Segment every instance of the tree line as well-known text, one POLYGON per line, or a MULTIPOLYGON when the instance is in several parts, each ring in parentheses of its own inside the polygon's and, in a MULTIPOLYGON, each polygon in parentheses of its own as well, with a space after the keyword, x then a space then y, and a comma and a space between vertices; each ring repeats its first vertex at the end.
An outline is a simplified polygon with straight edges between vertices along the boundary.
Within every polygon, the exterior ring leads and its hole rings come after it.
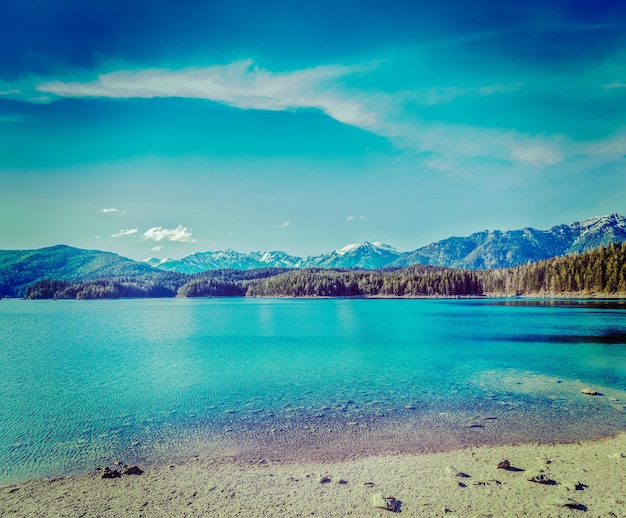
POLYGON ((626 244, 619 243, 580 254, 554 258, 513 268, 479 271, 417 265, 406 268, 373 271, 342 269, 331 270, 323 269, 288 270, 273 268, 246 271, 220 270, 191 275, 170 272, 139 278, 119 278, 75 283, 55 280, 38 281, 27 288, 25 298, 88 299, 132 297, 385 297, 536 296, 579 296, 626 295, 626 244))

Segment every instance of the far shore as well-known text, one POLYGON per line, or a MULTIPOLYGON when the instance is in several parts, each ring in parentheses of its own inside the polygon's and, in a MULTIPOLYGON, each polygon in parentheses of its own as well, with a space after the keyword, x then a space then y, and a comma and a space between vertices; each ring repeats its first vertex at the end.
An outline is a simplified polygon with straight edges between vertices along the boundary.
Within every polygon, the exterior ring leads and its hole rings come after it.
POLYGON ((626 432, 607 439, 569 444, 527 444, 475 447, 452 451, 420 454, 378 455, 338 462, 278 462, 266 460, 245 461, 234 454, 218 458, 195 456, 177 463, 147 468, 142 475, 130 474, 110 479, 101 478, 101 471, 77 476, 34 480, 0 488, 0 516, 22 517, 41 516, 119 516, 132 517, 215 516, 219 517, 304 516, 330 517, 339 516, 388 516, 394 509, 409 517, 526 517, 531 516, 554 517, 586 516, 601 517, 626 517, 626 432), (390 509, 375 507, 381 501, 380 496, 390 509))
POLYGON ((553 293, 537 292, 539 293, 513 294, 489 293, 482 295, 405 295, 401 296, 383 295, 337 297, 333 296, 301 296, 297 297, 284 295, 272 296, 224 296, 190 297, 120 297, 89 299, 57 299, 53 298, 47 299, 28 299, 20 297, 0 297, 0 300, 27 300, 31 301, 38 300, 148 300, 175 299, 276 299, 280 300, 284 299, 323 300, 327 299, 348 300, 423 300, 484 300, 488 299, 509 300, 523 300, 527 299, 550 300, 626 300, 626 293, 553 293))

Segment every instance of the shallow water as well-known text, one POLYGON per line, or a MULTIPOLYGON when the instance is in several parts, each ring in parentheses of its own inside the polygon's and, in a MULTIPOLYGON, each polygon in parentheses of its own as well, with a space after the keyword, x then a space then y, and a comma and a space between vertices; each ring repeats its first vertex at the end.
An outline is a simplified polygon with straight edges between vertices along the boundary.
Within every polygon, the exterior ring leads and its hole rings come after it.
POLYGON ((626 428, 626 307, 620 304, 525 301, 519 305, 490 300, 424 300, 159 299, 103 301, 0 301, 0 484, 42 476, 76 473, 116 459, 144 463, 199 454, 282 459, 335 458, 387 451, 431 451, 468 445, 536 440, 554 442, 604 436, 626 428), (589 385, 599 390, 601 397, 583 396, 579 391, 589 385))

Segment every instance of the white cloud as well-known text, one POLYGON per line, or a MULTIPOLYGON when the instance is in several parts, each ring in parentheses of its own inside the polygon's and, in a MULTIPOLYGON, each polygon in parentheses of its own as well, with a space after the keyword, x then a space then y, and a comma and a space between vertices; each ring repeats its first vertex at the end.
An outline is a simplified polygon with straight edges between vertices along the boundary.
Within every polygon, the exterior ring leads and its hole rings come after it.
POLYGON ((15 123, 28 121, 28 117, 21 115, 3 115, 1 116, 0 117, 0 123, 15 123))
POLYGON ((624 83, 618 80, 617 80, 610 83, 603 85, 603 88, 608 89, 615 89, 626 88, 626 83, 624 83))
POLYGON ((356 217, 352 215, 351 215, 346 218, 346 221, 352 221, 356 219, 356 217))
POLYGON ((152 240, 158 242, 162 241, 183 242, 197 242, 198 240, 194 238, 190 228, 180 225, 174 229, 169 229, 161 227, 154 227, 146 231, 141 237, 142 240, 152 240))
POLYGON ((162 249, 162 245, 157 245, 151 248, 153 249, 150 250, 157 252, 161 250, 162 249))
POLYGON ((132 229, 123 229, 119 231, 119 232, 112 235, 112 237, 116 238, 119 237, 129 236, 137 234, 138 230, 139 229, 136 228, 132 229))
POLYGON ((62 97, 150 98, 159 97, 175 97, 208 99, 239 108, 278 111, 302 108, 318 108, 331 117, 344 123, 364 127, 374 125, 375 113, 364 110, 364 104, 342 94, 333 88, 333 80, 362 70, 364 66, 351 66, 330 65, 280 73, 273 73, 258 67, 250 59, 225 65, 219 65, 178 70, 160 69, 151 69, 132 71, 117 71, 101 75, 93 82, 71 82, 53 81, 37 85, 38 91, 62 97))
POLYGON ((276 225, 272 228, 285 228, 291 225, 291 220, 287 220, 288 221, 284 221, 282 224, 276 225))
POLYGON ((100 211, 100 212, 106 214, 112 213, 121 214, 125 214, 125 212, 119 209, 115 208, 105 208, 100 211))
MULTIPOLYGON (((463 95, 486 96, 521 89, 521 83, 488 85, 479 87, 435 87, 416 92, 383 93, 347 87, 345 79, 373 68, 371 64, 347 66, 328 65, 293 71, 275 73, 259 67, 249 59, 224 65, 179 69, 152 69, 117 71, 100 75, 94 81, 82 82, 51 81, 39 84, 36 88, 39 92, 59 97, 153 98, 158 97, 174 97, 206 99, 242 109, 282 111, 302 109, 319 109, 337 121, 366 130, 389 139, 399 148, 409 152, 417 152, 427 168, 433 170, 457 169, 474 159, 499 163, 505 162, 541 167, 559 163, 576 151, 568 140, 558 135, 530 135, 510 130, 455 124, 423 122, 406 110, 407 104, 416 101, 426 105, 446 102, 463 95)), ((615 81, 604 88, 622 88, 625 84, 615 81)), ((168 230, 154 231, 155 237, 168 230)), ((156 239, 150 234, 144 239, 156 239)))
POLYGON ((363 215, 358 219, 362 220, 366 220, 367 218, 368 217, 363 215))
POLYGON ((452 101, 458 97, 467 96, 484 96, 502 93, 513 92, 519 89, 521 85, 518 83, 507 85, 498 84, 480 87, 460 87, 456 86, 448 87, 433 87, 427 90, 418 92, 413 96, 420 102, 428 106, 443 103, 447 103, 452 101))

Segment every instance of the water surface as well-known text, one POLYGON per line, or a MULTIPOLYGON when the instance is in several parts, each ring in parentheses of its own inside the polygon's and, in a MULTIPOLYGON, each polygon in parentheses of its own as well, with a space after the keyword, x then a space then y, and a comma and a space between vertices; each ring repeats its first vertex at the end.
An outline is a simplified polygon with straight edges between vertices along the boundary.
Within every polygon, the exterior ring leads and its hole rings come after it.
POLYGON ((626 307, 620 303, 525 301, 513 304, 490 300, 424 300, 160 299, 101 301, 0 301, 0 484, 42 476, 75 473, 118 459, 144 464, 196 454, 229 455, 279 459, 336 458, 387 451, 430 451, 469 445, 537 440, 549 442, 599 437, 626 429, 626 307), (599 389, 603 396, 589 398, 579 393, 586 385, 599 389))

